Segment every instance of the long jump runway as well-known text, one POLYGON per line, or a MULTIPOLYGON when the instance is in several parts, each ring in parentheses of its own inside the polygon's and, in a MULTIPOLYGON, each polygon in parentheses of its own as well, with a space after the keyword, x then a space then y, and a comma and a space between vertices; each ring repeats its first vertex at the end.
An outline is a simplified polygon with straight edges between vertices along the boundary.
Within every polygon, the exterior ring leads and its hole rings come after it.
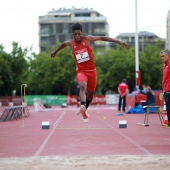
POLYGON ((150 126, 147 127, 138 125, 138 123, 143 123, 144 118, 144 114, 126 114, 117 116, 117 106, 103 105, 97 106, 90 106, 88 110, 89 115, 90 115, 88 124, 83 122, 81 114, 78 114, 79 110, 76 106, 68 106, 67 108, 55 107, 45 112, 41 112, 35 111, 33 107, 29 107, 30 115, 29 117, 11 121, 4 122, 0 122, 0 157, 2 158, 47 156, 86 157, 91 157, 100 156, 98 157, 120 155, 124 156, 128 155, 135 156, 159 156, 163 155, 170 158, 170 137, 169 139, 170 129, 162 128, 159 118, 157 114, 150 114, 149 121, 150 126), (119 120, 127 120, 127 128, 119 128, 119 120), (50 129, 42 129, 42 122, 46 121, 50 123, 50 129))
POLYGON ((5 122, 0 122, 0 157, 27 156, 48 156, 53 155, 76 156, 111 155, 141 155, 170 154, 170 137, 169 139, 170 130, 162 127, 157 114, 151 114, 149 117, 149 127, 139 126, 138 123, 143 122, 144 116, 143 114, 127 114, 119 116, 116 116, 117 110, 116 106, 93 106, 89 107, 88 112, 90 115, 88 123, 84 123, 82 120, 81 114, 77 114, 80 110, 75 106, 70 106, 67 108, 63 108, 57 107, 45 112, 40 112, 34 111, 33 108, 30 108, 31 117, 5 122), (127 128, 119 128, 119 120, 127 120, 127 128), (49 129, 42 129, 42 121, 47 121, 51 124, 49 129))

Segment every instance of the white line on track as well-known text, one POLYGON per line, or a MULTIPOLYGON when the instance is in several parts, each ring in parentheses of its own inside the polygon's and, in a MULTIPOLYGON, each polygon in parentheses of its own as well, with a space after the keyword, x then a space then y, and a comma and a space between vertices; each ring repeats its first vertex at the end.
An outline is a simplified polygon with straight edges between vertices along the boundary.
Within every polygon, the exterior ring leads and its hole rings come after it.
MULTIPOLYGON (((88 111, 97 110, 117 110, 117 107, 116 106, 110 107, 104 106, 106 107, 101 108, 103 107, 99 107, 95 106, 97 107, 92 107, 90 108, 89 106, 88 111)), ((47 110, 49 109, 45 110, 51 112, 58 110, 56 111, 62 111, 63 109, 63 108, 53 108, 55 109, 53 109, 47 110)), ((79 108, 77 107, 73 108, 75 107, 67 107, 69 108, 64 108, 66 110, 79 110, 79 108)), ((33 109, 29 109, 30 112, 34 112, 36 111, 33 109)), ((40 112, 41 111, 37 111, 35 112, 40 112)))
MULTIPOLYGON (((93 108, 88 108, 88 112, 90 110, 115 110, 118 108, 114 107, 103 107, 105 108, 100 107, 97 107, 93 108)), ((67 108, 64 110, 79 110, 79 108, 67 108)), ((60 108, 56 108, 53 110, 63 110, 60 108)))
POLYGON ((125 138, 131 143, 135 145, 137 147, 147 155, 153 155, 153 154, 144 148, 133 140, 124 134, 120 131, 115 128, 113 128, 115 127, 105 121, 99 117, 95 115, 98 119, 102 120, 103 122, 109 126, 118 133, 125 138))
POLYGON ((46 138, 45 139, 39 148, 35 153, 34 156, 40 156, 41 153, 45 147, 49 140, 53 134, 57 125, 60 123, 61 119, 65 114, 65 110, 64 112, 62 112, 61 116, 57 119, 53 126, 53 128, 46 138))

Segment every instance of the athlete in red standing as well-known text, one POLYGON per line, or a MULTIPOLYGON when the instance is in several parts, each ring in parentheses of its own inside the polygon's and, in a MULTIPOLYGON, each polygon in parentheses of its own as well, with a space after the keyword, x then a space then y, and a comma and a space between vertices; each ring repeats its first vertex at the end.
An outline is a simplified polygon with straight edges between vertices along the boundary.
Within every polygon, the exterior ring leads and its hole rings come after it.
POLYGON ((123 112, 125 112, 126 104, 126 96, 128 92, 128 87, 126 79, 121 80, 123 81, 118 85, 119 100, 118 107, 118 111, 121 111, 122 100, 123 100, 123 104, 122 108, 123 112))
POLYGON ((113 39, 109 37, 101 36, 91 36, 93 35, 84 36, 82 32, 82 25, 78 23, 77 23, 73 25, 72 26, 72 30, 74 38, 74 39, 63 42, 56 50, 51 53, 51 58, 54 58, 57 53, 61 50, 67 46, 68 46, 72 49, 72 53, 74 57, 76 64, 76 79, 78 84, 80 88, 80 100, 81 104, 80 109, 80 113, 82 114, 84 122, 88 122, 88 115, 86 111, 93 98, 93 96, 96 86, 96 69, 93 60, 92 50, 90 46, 90 43, 94 41, 102 41, 113 42, 117 43, 123 47, 126 47, 126 44, 117 40, 113 39))

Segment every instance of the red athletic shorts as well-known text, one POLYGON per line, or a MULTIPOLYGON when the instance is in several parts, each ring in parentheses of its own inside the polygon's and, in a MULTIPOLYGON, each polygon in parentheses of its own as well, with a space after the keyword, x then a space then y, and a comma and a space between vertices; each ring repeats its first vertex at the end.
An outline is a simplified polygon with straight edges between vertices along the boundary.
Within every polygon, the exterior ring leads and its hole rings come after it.
POLYGON ((96 83, 97 79, 96 74, 96 70, 92 71, 77 71, 76 74, 76 80, 78 84, 81 82, 86 82, 87 84, 87 91, 90 92, 94 92, 96 88, 96 83))

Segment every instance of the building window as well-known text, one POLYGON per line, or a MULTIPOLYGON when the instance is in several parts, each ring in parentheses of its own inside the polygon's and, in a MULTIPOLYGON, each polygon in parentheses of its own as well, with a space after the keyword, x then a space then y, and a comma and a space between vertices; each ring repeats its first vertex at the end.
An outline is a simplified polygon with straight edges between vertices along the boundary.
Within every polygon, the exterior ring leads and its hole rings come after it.
POLYGON ((76 16, 74 17, 90 17, 90 13, 78 13, 74 15, 76 16))
POLYGON ((121 41, 129 42, 129 37, 121 37, 121 41))
POLYGON ((60 42, 64 42, 65 40, 65 35, 59 35, 59 40, 60 42))
POLYGON ((62 33, 63 27, 63 25, 59 23, 60 24, 56 24, 56 33, 62 33))
POLYGON ((46 46, 46 45, 50 45, 49 38, 47 37, 41 37, 41 45, 46 46))
POLYGON ((131 42, 135 42, 135 38, 133 37, 131 37, 131 42))
POLYGON ((66 40, 72 39, 72 35, 68 34, 65 35, 66 40))
POLYGON ((63 33, 68 33, 68 28, 69 30, 68 25, 69 24, 64 23, 63 26, 63 33))
POLYGON ((49 34, 49 25, 41 25, 41 28, 40 33, 43 34, 49 34))
POLYGON ((105 25, 102 23, 97 23, 99 24, 95 24, 94 29, 94 33, 98 34, 99 33, 100 34, 105 33, 105 25))

